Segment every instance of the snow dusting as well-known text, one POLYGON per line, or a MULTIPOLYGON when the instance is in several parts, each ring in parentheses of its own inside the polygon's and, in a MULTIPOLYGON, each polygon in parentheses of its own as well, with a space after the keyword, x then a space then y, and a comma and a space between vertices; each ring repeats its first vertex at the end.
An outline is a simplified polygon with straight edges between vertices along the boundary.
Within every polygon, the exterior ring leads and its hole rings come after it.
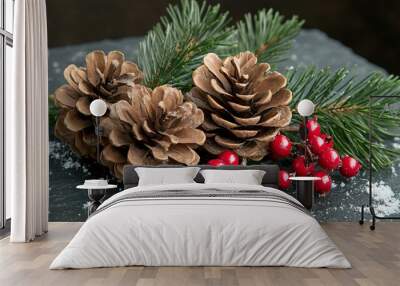
POLYGON ((50 141, 49 144, 49 155, 50 159, 53 159, 61 161, 62 168, 67 170, 70 169, 80 170, 85 173, 88 173, 88 169, 80 163, 79 158, 74 154, 72 152, 67 145, 56 141, 50 141))
MULTIPOLYGON (((394 192, 393 192, 392 188, 383 181, 381 181, 372 183, 374 205, 377 215, 382 216, 387 216, 393 214, 400 213, 400 199, 396 197, 394 192)), ((363 191, 369 193, 368 184, 363 191)))

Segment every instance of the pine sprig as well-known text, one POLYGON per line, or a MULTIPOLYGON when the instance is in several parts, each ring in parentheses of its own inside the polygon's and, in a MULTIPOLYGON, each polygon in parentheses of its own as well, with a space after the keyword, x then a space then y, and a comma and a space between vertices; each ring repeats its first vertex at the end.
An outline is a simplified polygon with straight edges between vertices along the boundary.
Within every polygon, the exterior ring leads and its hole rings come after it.
POLYGON ((138 63, 144 72, 145 76, 145 84, 152 88, 160 85, 167 84, 186 90, 191 87, 191 75, 193 70, 200 65, 203 58, 207 53, 212 52, 217 53, 223 56, 222 51, 233 44, 233 28, 229 27, 230 19, 228 13, 221 13, 219 5, 212 6, 208 5, 204 2, 200 5, 196 0, 182 0, 180 5, 170 5, 167 9, 167 16, 161 18, 160 22, 153 28, 139 45, 138 58, 138 63))
POLYGON ((294 113, 293 122, 300 122, 300 117, 295 113, 295 108, 300 100, 307 98, 316 104, 316 114, 324 132, 334 137, 335 147, 342 154, 346 153, 358 159, 366 167, 368 163, 369 153, 369 146, 368 133, 372 129, 372 161, 374 169, 380 169, 391 165, 396 158, 400 155, 400 151, 389 147, 385 144, 385 140, 393 139, 395 136, 399 136, 400 113, 389 106, 399 101, 389 96, 400 95, 400 78, 392 76, 386 77, 378 73, 373 73, 362 79, 356 79, 350 75, 349 71, 345 69, 334 71, 327 69, 317 70, 313 67, 302 71, 291 70, 288 74, 288 86, 293 91, 294 97, 292 104, 294 113), (370 99, 371 95, 387 96, 387 98, 371 99, 371 129, 369 125, 369 113, 370 99))
POLYGON ((244 51, 248 50, 256 54, 260 62, 267 62, 270 64, 275 64, 285 59, 286 56, 292 45, 292 41, 299 33, 304 21, 300 20, 295 16, 288 20, 286 20, 283 16, 271 9, 267 11, 264 9, 254 15, 248 14, 245 15, 243 20, 239 21, 237 25, 237 33, 238 41, 236 49, 236 52, 244 51))

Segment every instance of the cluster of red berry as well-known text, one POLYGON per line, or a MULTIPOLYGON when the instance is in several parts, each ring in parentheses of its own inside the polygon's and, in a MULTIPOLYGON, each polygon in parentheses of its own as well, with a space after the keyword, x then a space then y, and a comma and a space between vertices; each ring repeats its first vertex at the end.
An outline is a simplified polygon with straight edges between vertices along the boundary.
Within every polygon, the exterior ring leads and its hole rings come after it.
POLYGON ((219 154, 217 158, 208 161, 208 165, 214 166, 219 167, 217 166, 232 165, 238 165, 239 163, 239 156, 234 152, 230 150, 226 150, 219 154))
MULTIPOLYGON (((292 144, 288 138, 281 134, 277 135, 271 143, 270 148, 272 154, 275 159, 285 158, 292 155, 292 145, 295 145, 297 154, 293 155, 292 168, 296 176, 315 176, 321 178, 315 184, 316 193, 325 194, 331 192, 332 180, 328 173, 338 168, 341 175, 348 178, 357 175, 362 165, 355 159, 347 155, 341 158, 338 152, 333 148, 334 142, 332 137, 321 132, 321 128, 316 117, 307 121, 305 126, 300 127, 300 133, 304 134, 304 128, 306 128, 307 138, 302 138, 304 142, 297 144, 292 144), (318 162, 319 170, 316 167, 318 162)), ((281 170, 279 176, 279 184, 281 189, 288 189, 290 185, 289 174, 286 170, 281 170)))

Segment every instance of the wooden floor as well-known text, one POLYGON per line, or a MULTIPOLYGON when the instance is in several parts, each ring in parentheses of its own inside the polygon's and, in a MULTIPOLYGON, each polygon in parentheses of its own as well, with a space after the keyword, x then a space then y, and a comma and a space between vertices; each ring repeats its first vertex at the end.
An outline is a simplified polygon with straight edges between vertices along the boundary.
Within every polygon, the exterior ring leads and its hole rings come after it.
POLYGON ((308 269, 277 267, 134 267, 79 270, 48 270, 48 266, 54 258, 58 254, 80 227, 81 223, 51 223, 49 234, 29 244, 10 244, 7 237, 0 241, 0 286, 35 285, 69 286, 82 285, 133 285, 142 286, 165 285, 169 286, 190 285, 221 285, 232 286, 239 285, 248 286, 277 285, 344 285, 348 286, 355 285, 380 285, 385 286, 400 285, 400 223, 378 223, 376 231, 372 232, 368 229, 368 225, 361 226, 355 223, 336 223, 324 224, 323 227, 344 253, 352 264, 353 268, 348 270, 330 269, 308 269))

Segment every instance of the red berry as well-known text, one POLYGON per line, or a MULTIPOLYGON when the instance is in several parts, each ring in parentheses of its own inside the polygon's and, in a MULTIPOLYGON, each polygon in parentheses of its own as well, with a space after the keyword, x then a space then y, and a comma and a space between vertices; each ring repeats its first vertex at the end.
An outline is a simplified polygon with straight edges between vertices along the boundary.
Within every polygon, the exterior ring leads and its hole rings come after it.
POLYGON ((271 142, 270 146, 272 153, 278 157, 279 158, 284 158, 290 155, 292 148, 292 144, 290 141, 286 136, 280 134, 276 136, 275 136, 274 140, 271 142))
POLYGON ((337 151, 333 149, 328 149, 326 150, 320 154, 319 159, 319 165, 323 168, 327 170, 331 170, 335 169, 339 166, 340 162, 340 157, 337 151))
POLYGON ((296 173, 297 176, 307 176, 311 174, 314 170, 315 167, 313 163, 310 163, 307 167, 305 164, 305 160, 304 156, 298 156, 293 160, 292 165, 293 168, 296 173))
POLYGON ((321 133, 320 136, 322 138, 325 140, 325 146, 328 148, 333 148, 334 144, 334 142, 332 136, 329 136, 323 133, 321 133))
POLYGON ((238 165, 239 163, 239 157, 235 152, 228 150, 226 150, 219 154, 218 159, 222 160, 226 165, 238 165))
POLYGON ((342 164, 339 171, 344 177, 351 177, 356 176, 361 168, 361 164, 355 159, 347 155, 342 158, 342 164))
POLYGON ((305 161, 304 156, 299 156, 295 158, 292 163, 293 170, 296 171, 296 169, 300 168, 301 166, 305 165, 305 161))
POLYGON ((330 192, 331 191, 332 183, 331 177, 325 172, 323 171, 318 171, 313 174, 313 175, 320 178, 320 180, 315 181, 315 191, 318 193, 322 194, 326 194, 330 192))
POLYGON ((223 160, 219 159, 213 159, 208 161, 208 165, 215 166, 215 167, 224 166, 225 164, 223 160))
POLYGON ((326 142, 322 136, 314 135, 308 137, 310 138, 309 140, 311 147, 312 152, 317 155, 321 154, 321 153, 327 149, 327 147, 326 142))
POLYGON ((280 189, 283 190, 287 190, 290 186, 289 174, 288 172, 284 170, 280 170, 279 172, 278 183, 280 189))
POLYGON ((315 119, 311 119, 307 120, 306 126, 308 134, 311 135, 320 135, 321 131, 321 129, 319 123, 317 122, 317 118, 313 118, 315 119))

